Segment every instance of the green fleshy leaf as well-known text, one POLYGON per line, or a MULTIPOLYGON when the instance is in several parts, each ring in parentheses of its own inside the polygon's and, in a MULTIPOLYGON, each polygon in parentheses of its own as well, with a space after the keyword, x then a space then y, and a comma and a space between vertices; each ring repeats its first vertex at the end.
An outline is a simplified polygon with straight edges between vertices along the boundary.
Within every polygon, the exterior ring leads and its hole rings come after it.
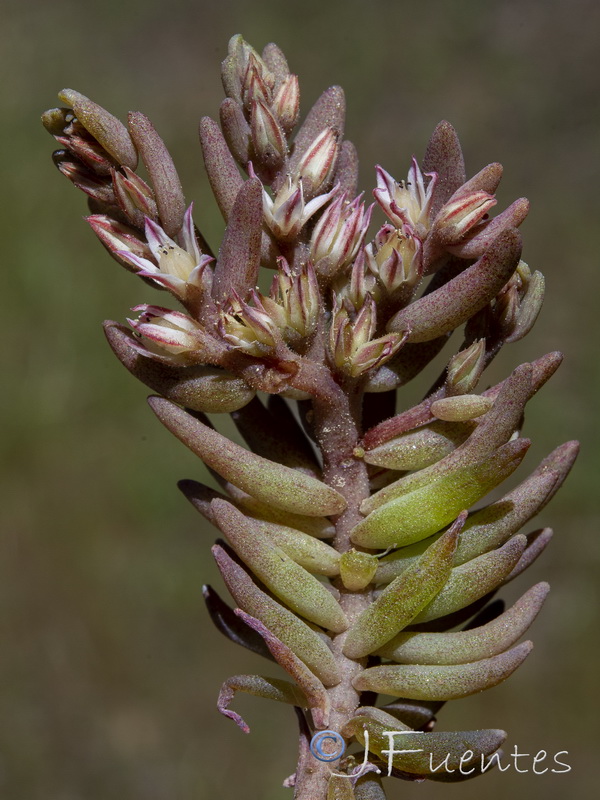
POLYGON ((342 142, 339 155, 333 183, 339 183, 340 187, 340 193, 347 192, 349 197, 355 197, 358 191, 359 167, 358 155, 355 146, 351 141, 346 140, 342 142))
POLYGON ((507 650, 517 642, 533 622, 540 610, 549 590, 548 583, 539 583, 522 596, 511 608, 485 625, 456 632, 432 633, 406 632, 400 633, 377 651, 377 655, 402 664, 441 665, 463 664, 493 657, 507 650))
POLYGON ((347 657, 356 659, 368 655, 388 641, 411 622, 418 614, 440 591, 448 579, 459 533, 466 515, 466 511, 449 530, 427 550, 415 564, 389 585, 373 603, 363 611, 348 633, 343 650, 347 657))
POLYGON ((468 606, 500 585, 518 562, 524 551, 527 541, 525 536, 517 535, 508 541, 503 547, 480 556, 460 566, 453 568, 445 586, 431 603, 415 618, 414 623, 427 622, 445 616, 468 606))
POLYGON ((221 500, 214 500, 212 504, 217 523, 240 558, 277 597, 282 600, 294 611, 314 623, 337 633, 346 630, 348 624, 344 613, 336 600, 320 581, 296 563, 279 548, 271 542, 256 523, 243 515, 233 505, 221 500))
POLYGON ((299 657, 313 673, 327 686, 337 685, 341 678, 339 669, 330 649, 319 635, 293 613, 281 605, 258 587, 247 573, 219 546, 215 545, 212 551, 220 571, 230 593, 239 607, 259 620, 299 657))
POLYGON ((511 571, 504 580, 504 585, 517 577, 531 565, 541 554, 545 549, 551 540, 553 533, 552 528, 543 528, 535 531, 527 535, 527 544, 525 549, 519 560, 511 571))
POLYGON ((442 477, 457 468, 467 466, 484 459, 509 440, 519 426, 525 406, 532 393, 532 376, 533 370, 531 364, 523 364, 516 368, 499 390, 492 408, 481 420, 469 437, 463 444, 440 461, 420 471, 403 478, 376 493, 362 503, 361 511, 366 514, 395 498, 426 484, 433 479, 442 477))
POLYGON ((499 214, 491 219, 482 228, 475 228, 473 232, 457 244, 448 246, 448 251, 463 259, 478 258, 485 254, 488 250, 500 236, 507 234, 519 227, 528 215, 530 204, 527 198, 519 198, 499 214))
POLYGON ((233 421, 249 447, 253 452, 267 459, 304 472, 316 478, 322 478, 321 470, 313 449, 285 401, 276 396, 270 396, 268 408, 257 398, 237 413, 232 414, 233 421))
POLYGON ((259 697, 289 704, 303 708, 308 708, 308 702, 302 691, 294 684, 289 681, 255 675, 237 675, 227 679, 222 685, 217 702, 217 706, 220 712, 234 721, 244 733, 249 733, 250 729, 240 715, 230 710, 229 707, 237 692, 243 692, 259 697))
MULTIPOLYGON (((292 559, 311 573, 333 577, 338 576, 340 569, 340 555, 335 549, 309 534, 271 522, 254 519, 255 523, 271 542, 279 547, 292 559)), ((180 481, 179 487, 199 512, 213 525, 217 525, 211 504, 214 499, 227 500, 225 496, 214 490, 199 483, 188 481, 180 481)))
POLYGON ((360 777, 357 782, 355 788, 355 796, 356 800, 386 800, 386 796, 382 786, 381 780, 378 775, 371 772, 360 777))
POLYGON ((333 538, 335 534, 335 528, 332 522, 324 517, 311 517, 276 508, 258 500, 233 486, 229 482, 224 482, 224 487, 232 498, 234 503, 248 515, 268 522, 302 531, 316 538, 323 539, 333 538))
POLYGON ((332 775, 329 779, 327 791, 327 800, 356 800, 351 780, 349 778, 338 775, 332 775))
POLYGON ((479 417, 488 412, 493 404, 493 400, 487 397, 474 394, 465 394, 452 397, 442 398, 432 403, 431 408, 432 414, 439 419, 449 422, 465 422, 475 418, 479 417))
POLYGON ((149 176, 154 191, 161 224, 168 236, 173 237, 177 235, 183 226, 185 207, 185 201, 179 177, 172 159, 164 143, 147 117, 139 112, 129 112, 129 130, 134 143, 141 156, 149 176))
POLYGON ((219 114, 222 130, 227 143, 228 148, 235 159, 241 166, 246 167, 252 156, 250 132, 250 126, 246 120, 242 109, 238 103, 228 97, 220 104, 219 114))
POLYGON ((105 109, 78 92, 71 89, 63 89, 59 94, 60 99, 72 108, 79 122, 93 137, 115 160, 119 164, 135 170, 138 162, 138 155, 127 129, 124 124, 105 109))
POLYGON ((417 730, 430 730, 436 722, 436 715, 440 708, 444 705, 444 701, 420 701, 410 700, 406 698, 397 698, 393 702, 385 704, 381 709, 412 729, 417 730))
POLYGON ((104 323, 105 334, 110 345, 116 356, 132 375, 170 400, 193 410, 208 413, 230 413, 238 410, 251 401, 256 393, 243 380, 221 369, 205 366, 176 367, 165 364, 140 355, 138 351, 131 346, 132 333, 117 323, 108 321, 104 323))
POLYGON ((517 468, 524 456, 529 445, 528 440, 518 440, 506 444, 484 461, 457 468, 377 508, 353 529, 351 539, 354 544, 368 548, 382 548, 406 545, 427 538, 451 522, 463 509, 467 509, 499 484, 517 468))
MULTIPOLYGON (((469 515, 462 532, 454 558, 454 565, 458 566, 483 554, 501 546, 544 507, 564 481, 576 457, 578 450, 577 443, 567 442, 555 450, 545 458, 528 478, 496 502, 469 515)), ((389 583, 420 557, 425 550, 441 533, 396 551, 380 559, 375 581, 379 584, 389 583)))
POLYGON ((232 609, 224 602, 212 587, 205 585, 202 589, 204 599, 211 619, 218 630, 232 642, 268 659, 274 660, 263 639, 236 615, 232 609))
POLYGON ((392 745, 394 750, 416 750, 421 752, 407 753, 393 756, 392 763, 395 768, 412 774, 429 775, 432 762, 434 767, 447 758, 448 768, 459 768, 464 752, 473 751, 473 758, 467 762, 463 762, 464 766, 496 751, 506 737, 506 732, 499 730, 488 730, 453 732, 407 732, 394 736, 390 744, 390 736, 385 735, 385 731, 400 731, 401 727, 389 728, 366 716, 357 715, 353 718, 345 728, 345 732, 350 733, 365 747, 365 730, 369 735, 369 750, 379 756, 387 764, 388 758, 387 752, 392 745))
POLYGON ((325 728, 329 723, 329 717, 331 709, 331 700, 323 684, 289 648, 258 620, 240 609, 234 611, 240 618, 261 635, 278 664, 293 678, 306 697, 316 727, 325 728))
POLYGON ((462 444, 473 431, 473 424, 465 423, 452 423, 437 421, 425 426, 398 436, 365 453, 364 459, 366 463, 394 470, 420 470, 433 464, 454 451, 458 445, 462 444))
POLYGON ((151 397, 148 402, 162 423, 209 466, 233 484, 259 500, 280 509, 310 516, 322 516, 341 513, 346 508, 346 501, 339 493, 319 480, 251 453, 212 429, 174 404, 162 398, 151 397))
POLYGON ((437 176, 437 181, 434 191, 431 212, 433 216, 465 182, 466 178, 464 159, 456 130, 449 122, 444 120, 436 126, 428 143, 422 163, 422 169, 424 173, 436 172, 437 176))
POLYGON ((531 642, 527 641, 507 651, 493 657, 470 663, 464 663, 453 665, 400 665, 372 667, 359 674, 352 683, 358 691, 371 691, 419 700, 449 700, 462 698, 495 686, 510 676, 526 658, 533 646, 531 642))
POLYGON ((200 139, 206 171, 214 196, 223 217, 227 221, 244 181, 229 150, 218 125, 209 117, 202 117, 200 124, 200 139))
POLYGON ((251 178, 241 186, 230 214, 215 268, 212 289, 212 296, 215 301, 222 304, 226 303, 235 292, 244 300, 249 291, 256 286, 260 262, 263 211, 262 186, 258 178, 251 178))

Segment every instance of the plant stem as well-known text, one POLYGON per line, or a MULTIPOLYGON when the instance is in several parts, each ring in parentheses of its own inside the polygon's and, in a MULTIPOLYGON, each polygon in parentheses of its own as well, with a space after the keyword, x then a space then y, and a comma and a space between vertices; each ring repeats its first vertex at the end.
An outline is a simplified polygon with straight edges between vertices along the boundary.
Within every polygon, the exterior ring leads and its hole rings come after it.
MULTIPOLYGON (((353 452, 360 439, 363 390, 361 382, 351 381, 338 395, 335 402, 313 401, 313 407, 315 432, 323 458, 324 481, 345 496, 348 507, 335 521, 336 531, 334 545, 340 553, 351 549, 350 534, 355 525, 361 520, 360 505, 369 495, 369 485, 366 464, 354 457, 353 452)), ((351 683, 365 667, 366 659, 355 660, 347 658, 342 651, 347 631, 332 638, 332 649, 342 677, 338 685, 329 689, 332 710, 328 729, 340 732, 359 706, 360 696, 351 683)), ((295 800, 326 800, 329 777, 332 771, 339 772, 339 761, 325 762, 310 757, 300 761, 296 775, 295 800)), ((348 619, 350 626, 371 602, 371 592, 369 588, 359 592, 348 591, 339 580, 336 586, 340 593, 339 602, 348 619)))

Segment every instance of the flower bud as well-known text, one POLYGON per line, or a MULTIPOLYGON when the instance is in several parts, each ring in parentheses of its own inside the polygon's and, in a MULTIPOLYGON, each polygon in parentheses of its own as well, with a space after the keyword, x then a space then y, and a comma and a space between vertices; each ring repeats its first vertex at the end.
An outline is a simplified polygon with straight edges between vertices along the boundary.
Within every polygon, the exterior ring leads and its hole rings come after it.
POLYGON ((250 306, 235 293, 226 309, 221 312, 219 327, 221 335, 233 348, 241 350, 250 355, 260 357, 273 352, 281 342, 281 337, 276 324, 266 311, 261 307, 260 299, 254 292, 255 306, 250 306))
POLYGON ((249 111, 254 102, 262 102, 270 106, 272 98, 271 90, 265 79, 266 74, 264 65, 259 62, 257 55, 253 53, 249 57, 247 70, 242 89, 242 97, 245 109, 249 111))
POLYGON ((380 288, 377 284, 375 278, 366 267, 365 262, 365 249, 362 248, 354 261, 350 275, 350 280, 345 279, 337 281, 334 285, 338 298, 348 298, 355 308, 359 308, 366 302, 367 295, 371 295, 376 302, 380 299, 380 288))
POLYGON ((410 290, 416 286, 421 277, 422 271, 422 250, 420 240, 414 236, 410 230, 406 228, 403 232, 386 223, 379 231, 373 241, 365 247, 365 254, 366 262, 370 270, 388 294, 392 294, 402 287, 410 290))
POLYGON ((120 208, 131 222, 141 229, 144 224, 144 218, 147 217, 155 221, 159 218, 153 191, 146 182, 127 167, 124 167, 123 172, 113 170, 112 174, 115 196, 120 208))
POLYGON ((53 153, 53 160, 59 171, 66 177, 78 188, 92 198, 107 205, 116 205, 116 200, 112 186, 106 178, 98 175, 78 158, 74 156, 67 150, 58 150, 53 153))
POLYGON ((448 364, 446 382, 446 389, 449 395, 458 395, 471 393, 477 384, 485 365, 485 339, 480 339, 467 348, 454 355, 448 364))
POLYGON ((520 261, 515 271, 496 299, 494 306, 494 315, 499 326, 505 342, 514 342, 523 338, 533 325, 541 309, 544 297, 545 280, 543 274, 537 271, 532 275, 531 271, 526 262, 520 261))
POLYGON ((441 209, 434 222, 435 234, 444 245, 455 245, 465 237, 467 233, 485 217, 491 207, 497 203, 496 198, 484 191, 475 191, 461 196, 445 204, 441 209))
POLYGON ((310 263, 304 266, 299 275, 293 277, 285 259, 282 257, 278 259, 278 271, 273 280, 269 297, 260 296, 261 305, 281 331, 284 339, 293 344, 297 340, 309 337, 315 330, 320 310, 320 294, 316 276, 314 269, 310 263))
POLYGON ((131 309, 141 314, 138 320, 128 319, 129 323, 135 332, 149 341, 139 347, 139 352, 144 355, 173 363, 185 364, 200 363, 210 360, 206 347, 211 338, 206 333, 201 325, 183 313, 152 305, 142 304, 131 309))
POLYGON ((152 259, 152 253, 146 242, 141 241, 139 232, 134 229, 120 223, 106 215, 97 214, 86 217, 88 222, 103 245, 117 261, 131 271, 137 271, 130 261, 122 257, 122 251, 126 251, 136 256, 140 259, 152 259))
POLYGON ((229 53, 222 65, 222 80, 227 96, 240 103, 245 103, 244 95, 251 91, 256 91, 256 87, 250 88, 253 81, 257 79, 267 89, 272 90, 274 83, 274 76, 256 51, 238 34, 231 38, 229 44, 229 53))
POLYGON ((338 153, 338 133, 332 128, 325 128, 313 141, 300 161, 297 168, 296 175, 297 179, 304 179, 309 183, 311 195, 325 187, 333 173, 338 153))
POLYGON ((279 122, 285 133, 288 134, 293 130, 298 120, 300 104, 300 97, 298 75, 290 74, 286 78, 281 85, 273 101, 272 110, 279 122))
POLYGON ((98 142, 88 137, 84 132, 83 137, 74 133, 55 136, 57 142, 71 152, 87 166, 92 171, 99 176, 108 176, 116 164, 109 155, 98 142))
POLYGON ((400 333, 388 334, 375 340, 371 339, 376 329, 376 307, 373 299, 369 294, 358 314, 354 314, 350 303, 346 299, 340 304, 335 294, 330 333, 330 348, 335 366, 353 377, 357 377, 369 370, 384 363, 396 353, 406 339, 406 335, 400 333))
POLYGON ((316 225, 311 240, 311 258, 319 274, 330 275, 344 268, 353 260, 363 240, 369 225, 373 206, 369 207, 366 212, 360 196, 350 203, 344 193, 327 208, 316 225))
POLYGON ((251 104, 251 133, 253 147, 259 162, 272 170, 276 170, 281 167, 287 154, 287 145, 284 134, 277 120, 272 112, 262 100, 253 100, 251 104))

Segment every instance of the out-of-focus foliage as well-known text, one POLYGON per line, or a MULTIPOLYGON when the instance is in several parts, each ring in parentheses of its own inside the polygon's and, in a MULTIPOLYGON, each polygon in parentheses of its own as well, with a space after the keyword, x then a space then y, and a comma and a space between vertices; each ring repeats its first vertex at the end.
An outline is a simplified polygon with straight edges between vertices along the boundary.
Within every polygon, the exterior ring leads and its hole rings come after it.
MULTIPOLYGON (((533 208, 525 226, 525 260, 547 276, 546 303, 533 333, 498 357, 497 374, 503 377, 513 364, 561 348, 565 363, 539 399, 534 399, 526 430, 535 443, 526 459, 529 467, 566 438, 581 438, 583 451, 575 473, 551 506, 555 541, 530 578, 548 578, 552 586, 545 616, 536 624, 536 669, 524 667, 505 687, 449 708, 442 722, 445 729, 485 727, 490 719, 512 732, 508 745, 526 753, 568 751, 573 771, 566 775, 488 775, 485 790, 492 799, 511 792, 549 798, 590 792, 597 739, 592 710, 596 694, 598 541, 595 532, 598 429, 593 416, 599 385, 595 322, 599 284, 596 232, 600 204, 592 177, 597 172, 600 74, 597 44, 600 9, 590 0, 550 0, 546 3, 451 1, 283 3, 226 1, 212 4, 186 0, 88 4, 59 0, 53 4, 7 2, 2 33, 4 166, 3 241, 5 350, 3 409, 4 494, 0 575, 3 641, 0 670, 0 792, 8 798, 76 800, 235 797, 251 785, 262 798, 290 797, 290 790, 267 790, 292 771, 288 710, 277 707, 244 738, 213 707, 223 664, 233 647, 209 627, 199 587, 216 575, 207 551, 209 532, 179 496, 174 481, 183 476, 206 480, 204 467, 156 425, 137 383, 114 362, 98 324, 102 318, 123 318, 131 305, 156 297, 109 260, 82 219, 83 199, 55 174, 38 114, 54 102, 56 87, 73 85, 123 118, 130 107, 148 113, 175 157, 188 200, 196 200, 195 218, 211 243, 219 240, 222 224, 203 173, 195 126, 203 113, 215 116, 220 98, 219 69, 230 35, 240 31, 252 43, 278 42, 303 81, 303 110, 330 84, 342 83, 348 98, 348 131, 361 155, 363 186, 372 185, 374 162, 402 175, 407 154, 420 149, 439 119, 448 118, 459 131, 471 174, 496 157, 506 168, 499 201, 526 194, 533 208)), ((475 797, 478 783, 427 787, 428 797, 475 797)), ((402 784, 389 790, 410 800, 421 787, 402 784)), ((255 656, 237 656, 236 671, 253 671, 255 656)))

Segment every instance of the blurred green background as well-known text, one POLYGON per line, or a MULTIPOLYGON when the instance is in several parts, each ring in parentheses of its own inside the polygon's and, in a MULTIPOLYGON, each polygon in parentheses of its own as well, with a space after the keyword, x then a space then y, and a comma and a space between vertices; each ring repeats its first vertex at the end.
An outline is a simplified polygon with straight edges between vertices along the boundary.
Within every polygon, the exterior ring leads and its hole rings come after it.
POLYGON ((506 596, 512 599, 537 580, 550 579, 553 591, 534 630, 535 650, 523 668, 500 688, 450 705, 441 713, 441 729, 500 727, 509 731, 508 747, 527 753, 568 751, 568 775, 492 774, 461 786, 390 784, 389 798, 545 797, 589 796, 593 790, 598 746, 598 428, 594 412, 598 396, 598 170, 600 5, 592 0, 339 2, 140 0, 4 2, 2 30, 3 254, 4 390, 1 395, 4 499, 0 562, 0 795, 7 800, 204 800, 208 798, 292 798, 280 781, 295 770, 296 724, 290 708, 242 698, 238 705, 253 729, 248 738, 215 710, 219 682, 229 674, 263 669, 257 658, 238 650, 211 628, 202 605, 201 583, 219 583, 208 552, 212 536, 174 486, 179 477, 206 478, 203 466, 159 426, 145 404, 145 392, 113 358, 100 332, 102 318, 123 319, 131 306, 154 295, 107 256, 83 220, 85 201, 51 166, 53 143, 38 121, 63 86, 75 87, 123 118, 129 108, 148 113, 176 158, 188 200, 196 200, 196 219, 214 244, 222 231, 202 168, 195 127, 201 114, 216 115, 221 96, 219 69, 230 35, 240 31, 257 48, 274 39, 300 76, 304 111, 329 84, 342 83, 348 97, 348 132, 362 155, 362 187, 372 188, 375 162, 402 178, 413 153, 420 157, 434 124, 447 117, 460 132, 470 175, 494 159, 505 164, 499 209, 524 193, 533 203, 525 226, 525 260, 547 275, 547 302, 533 334, 501 355, 495 375, 553 349, 564 350, 566 363, 532 403, 525 430, 534 440, 527 467, 565 439, 580 438, 584 448, 574 473, 538 524, 553 524, 557 534, 549 550, 506 596))

